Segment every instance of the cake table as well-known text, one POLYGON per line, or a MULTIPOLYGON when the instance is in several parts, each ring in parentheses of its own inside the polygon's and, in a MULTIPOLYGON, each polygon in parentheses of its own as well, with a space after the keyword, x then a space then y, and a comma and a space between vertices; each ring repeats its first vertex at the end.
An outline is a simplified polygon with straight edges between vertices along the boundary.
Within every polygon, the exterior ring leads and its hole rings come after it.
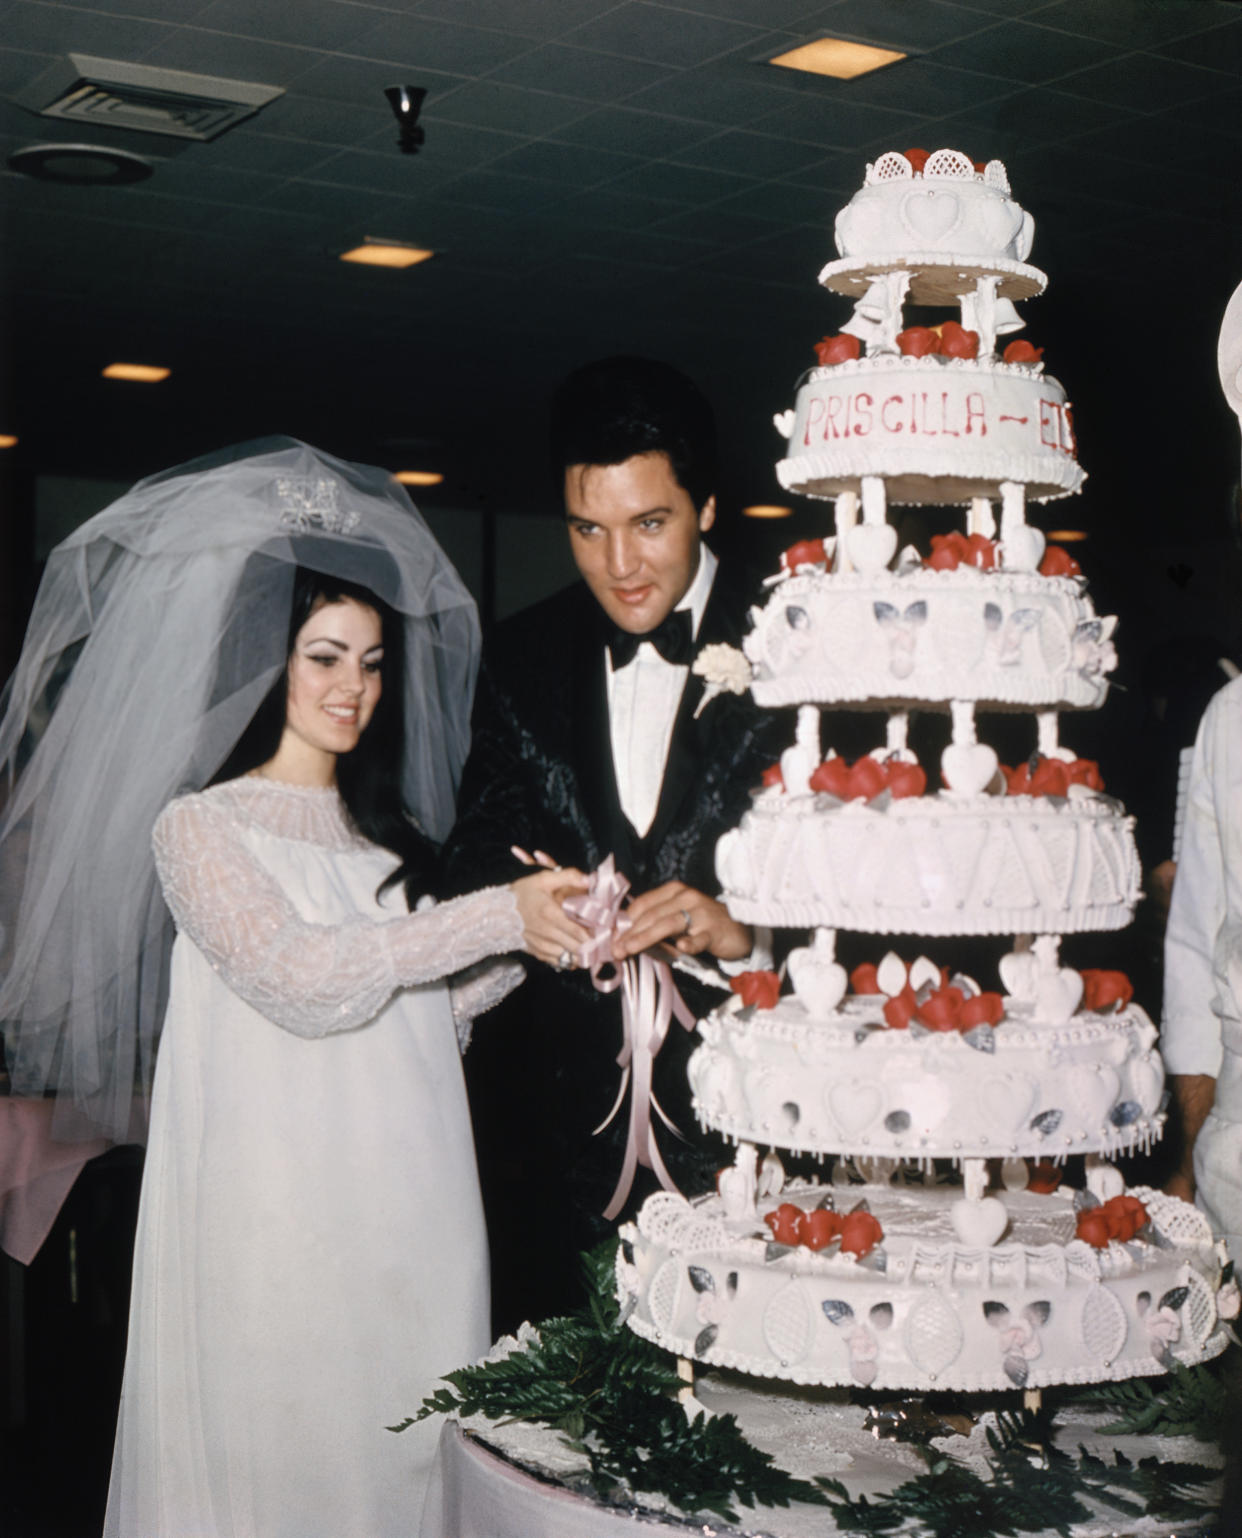
MULTIPOLYGON (((837 1538, 842 1531, 828 1510, 811 1506, 761 1507, 742 1511, 739 1526, 702 1513, 692 1518, 669 1508, 626 1501, 607 1503, 587 1489, 581 1473, 586 1464, 553 1429, 520 1421, 501 1425, 477 1418, 445 1423, 424 1510, 420 1538, 622 1538, 623 1534, 713 1535, 734 1538, 837 1538)), ((798 1390, 725 1374, 707 1374, 696 1382, 696 1394, 707 1408, 735 1413, 751 1441, 775 1455, 792 1473, 840 1478, 854 1495, 879 1493, 926 1471, 924 1462, 909 1443, 879 1439, 865 1428, 867 1409, 849 1403, 849 1391, 798 1390)), ((1110 1411, 1072 1416, 1057 1440, 1068 1451, 1082 1446, 1110 1461, 1118 1451, 1134 1461, 1145 1458, 1219 1465, 1218 1451, 1186 1437, 1151 1438, 1103 1435, 1110 1411)), ((1099 1519, 1075 1526, 1074 1538, 1188 1538, 1213 1532, 1214 1517, 1191 1523, 1129 1518, 1102 1510, 1099 1519)), ((936 1447, 967 1463, 986 1452, 983 1420, 970 1435, 935 1440, 936 1447)), ((1219 1490, 1206 1492, 1209 1500, 1219 1500, 1219 1490)), ((903 1538, 917 1538, 913 1530, 902 1529, 903 1538)))

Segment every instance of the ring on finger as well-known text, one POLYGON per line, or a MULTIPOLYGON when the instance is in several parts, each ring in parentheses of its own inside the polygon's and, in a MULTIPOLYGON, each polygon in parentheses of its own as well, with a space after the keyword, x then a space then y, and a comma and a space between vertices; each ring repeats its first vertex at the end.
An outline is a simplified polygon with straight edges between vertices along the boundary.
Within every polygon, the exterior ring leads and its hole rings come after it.
POLYGON ((565 971, 571 969, 573 965, 573 957, 571 953, 568 949, 563 949, 555 961, 554 966, 557 971, 565 971))
POLYGON ((683 935, 690 934, 692 927, 692 917, 689 910, 683 908, 680 911, 684 922, 683 931, 683 935))

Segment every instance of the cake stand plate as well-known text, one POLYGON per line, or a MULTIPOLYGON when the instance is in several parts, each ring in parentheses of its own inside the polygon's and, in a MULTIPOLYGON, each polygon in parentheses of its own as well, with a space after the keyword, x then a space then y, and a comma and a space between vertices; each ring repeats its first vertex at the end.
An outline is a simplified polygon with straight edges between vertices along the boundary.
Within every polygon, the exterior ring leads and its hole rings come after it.
MULTIPOLYGON (((462 1423, 451 1421, 444 1427, 423 1516, 420 1538, 624 1538, 624 1534, 717 1535, 721 1538, 838 1538, 842 1531, 826 1509, 806 1506, 744 1510, 740 1526, 708 1516, 689 1518, 652 1495, 604 1501, 585 1485, 586 1464, 554 1429, 518 1422, 501 1425, 479 1418, 462 1423)), ((841 1480, 853 1496, 875 1497, 926 1471, 925 1463, 909 1443, 879 1439, 866 1428, 867 1407, 849 1403, 849 1391, 805 1390, 761 1383, 726 1373, 708 1373, 696 1380, 695 1395, 708 1410, 736 1415, 749 1440, 800 1478, 824 1475, 841 1480)), ((1082 1446, 1110 1461, 1117 1450, 1132 1460, 1149 1457, 1219 1466, 1219 1453, 1189 1438, 1115 1437, 1101 1432, 1111 1415, 1079 1413, 1068 1417, 1057 1440, 1069 1452, 1082 1446)), ((1074 1527, 1074 1538, 1208 1538, 1215 1519, 1192 1523, 1125 1517, 1101 1510, 1100 1517, 1074 1527)), ((987 1420, 982 1418, 969 1435, 933 1439, 933 1446, 984 1472, 987 1420)), ((1056 1538, 1052 1529, 1029 1538, 1056 1538)), ((917 1533, 903 1529, 903 1538, 917 1538, 917 1533)))

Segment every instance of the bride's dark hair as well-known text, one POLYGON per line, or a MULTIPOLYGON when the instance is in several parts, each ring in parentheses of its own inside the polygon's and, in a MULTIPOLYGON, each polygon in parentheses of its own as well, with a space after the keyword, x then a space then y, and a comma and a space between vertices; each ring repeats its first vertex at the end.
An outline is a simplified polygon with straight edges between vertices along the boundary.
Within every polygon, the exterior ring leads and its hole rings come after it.
MULTIPOLYGON (((401 784, 404 732, 405 660, 404 625, 399 615, 364 586, 299 566, 295 571, 286 654, 291 657, 296 637, 319 600, 329 604, 350 600, 373 609, 381 619, 383 652, 381 693, 371 719, 354 750, 337 758, 337 786, 350 818, 364 837, 395 854, 402 863, 379 887, 380 894, 399 882, 404 886, 408 906, 434 887, 438 861, 436 847, 415 823, 402 801, 401 784)), ((239 740, 210 783, 214 784, 240 777, 273 758, 280 744, 286 718, 287 672, 282 672, 259 706, 239 740)))

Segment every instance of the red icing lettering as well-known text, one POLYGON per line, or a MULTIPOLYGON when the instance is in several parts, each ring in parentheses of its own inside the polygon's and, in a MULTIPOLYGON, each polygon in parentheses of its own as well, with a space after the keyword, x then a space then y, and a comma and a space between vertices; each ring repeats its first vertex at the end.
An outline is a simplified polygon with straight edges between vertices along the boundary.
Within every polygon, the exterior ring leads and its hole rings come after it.
POLYGON ((984 395, 980 392, 968 392, 965 403, 966 418, 964 431, 966 435, 970 435, 976 431, 976 420, 978 425, 977 430, 980 437, 986 436, 987 432, 986 413, 984 395))
POLYGON ((1066 402, 1063 413, 1067 437, 1067 451, 1071 457, 1076 457, 1076 436, 1073 424, 1073 412, 1070 403, 1066 402))
POLYGON ((865 436, 870 433, 872 425, 872 409, 874 402, 869 393, 861 392, 854 398, 855 418, 852 431, 854 436, 865 436))
POLYGON ((809 446, 813 431, 823 419, 824 411, 824 401, 819 397, 813 396, 810 400, 804 436, 804 446, 809 446))
POLYGON ((947 436, 960 436, 958 431, 948 426, 948 391, 941 392, 941 431, 947 436))
POLYGON ((823 435, 825 439, 842 437, 843 434, 837 424, 836 418, 841 415, 844 402, 842 397, 834 395, 828 397, 826 403, 827 418, 823 435))
POLYGON ((939 430, 931 426, 927 403, 927 392, 921 392, 922 414, 922 431, 925 436, 939 436, 939 430))
POLYGON ((883 403, 880 413, 881 426, 885 432, 898 433, 903 430, 904 425, 900 418, 892 419, 890 415, 890 407, 896 406, 900 410, 903 398, 899 395, 890 395, 883 403))
POLYGON ((1041 397, 1040 404, 1040 442, 1043 447, 1060 448, 1060 406, 1058 402, 1041 397))

